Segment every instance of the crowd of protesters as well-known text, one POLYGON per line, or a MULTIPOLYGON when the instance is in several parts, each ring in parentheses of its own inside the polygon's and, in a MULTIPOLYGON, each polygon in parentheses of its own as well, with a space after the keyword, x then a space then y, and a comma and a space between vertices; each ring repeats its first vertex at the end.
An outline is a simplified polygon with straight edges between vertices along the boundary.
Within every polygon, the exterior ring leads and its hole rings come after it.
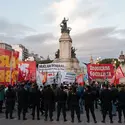
POLYGON ((2 86, 4 85, 0 85, 0 113, 4 113, 3 105, 5 104, 5 115, 6 119, 13 119, 13 112, 17 112, 18 121, 19 119, 27 120, 26 115, 29 111, 30 110, 32 110, 32 120, 36 119, 35 118, 35 112, 37 120, 40 120, 40 116, 43 115, 45 121, 47 121, 49 116, 49 121, 53 121, 53 112, 57 110, 57 119, 55 120, 59 121, 60 120, 60 116, 61 110, 63 115, 64 121, 65 123, 67 120, 67 112, 70 111, 71 113, 71 122, 74 122, 74 117, 76 112, 78 122, 81 122, 81 117, 80 117, 84 110, 83 111, 84 107, 86 112, 86 117, 88 124, 90 121, 90 111, 91 113, 95 124, 97 121, 95 113, 95 108, 100 110, 100 114, 102 114, 102 123, 106 123, 106 115, 108 114, 110 119, 110 123, 113 123, 113 117, 117 115, 117 111, 118 113, 118 123, 122 123, 123 122, 122 117, 122 112, 124 117, 124 123, 125 121, 125 87, 123 86, 117 86, 105 84, 95 84, 95 82, 89 85, 84 85, 84 86, 76 84, 71 84, 67 85, 63 84, 60 86, 54 85, 50 85, 42 86, 38 87, 37 84, 26 82, 27 83, 23 83, 12 86, 10 85, 7 87, 2 86))

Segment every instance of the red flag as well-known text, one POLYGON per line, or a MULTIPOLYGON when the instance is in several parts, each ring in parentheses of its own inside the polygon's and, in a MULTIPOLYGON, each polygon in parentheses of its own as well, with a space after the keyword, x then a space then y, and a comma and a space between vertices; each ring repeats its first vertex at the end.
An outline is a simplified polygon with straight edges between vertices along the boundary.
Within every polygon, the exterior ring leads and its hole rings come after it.
POLYGON ((116 69, 116 71, 111 81, 111 83, 113 83, 115 85, 119 84, 119 82, 120 78, 124 78, 125 76, 120 66, 116 69))
POLYGON ((116 79, 124 78, 125 76, 120 66, 116 69, 116 74, 115 72, 116 76, 116 79))
POLYGON ((119 84, 119 79, 116 78, 116 73, 111 80, 110 83, 115 85, 119 84))
POLYGON ((81 74, 76 77, 76 82, 81 85, 84 85, 83 78, 83 74, 81 74))

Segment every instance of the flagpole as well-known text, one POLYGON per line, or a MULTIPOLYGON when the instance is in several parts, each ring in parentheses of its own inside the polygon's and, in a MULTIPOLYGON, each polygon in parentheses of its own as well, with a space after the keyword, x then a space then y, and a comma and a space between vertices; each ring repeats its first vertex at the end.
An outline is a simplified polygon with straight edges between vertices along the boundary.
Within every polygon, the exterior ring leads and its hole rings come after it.
POLYGON ((13 54, 13 50, 12 50, 10 62, 10 84, 13 84, 11 83, 12 81, 12 64, 13 54))

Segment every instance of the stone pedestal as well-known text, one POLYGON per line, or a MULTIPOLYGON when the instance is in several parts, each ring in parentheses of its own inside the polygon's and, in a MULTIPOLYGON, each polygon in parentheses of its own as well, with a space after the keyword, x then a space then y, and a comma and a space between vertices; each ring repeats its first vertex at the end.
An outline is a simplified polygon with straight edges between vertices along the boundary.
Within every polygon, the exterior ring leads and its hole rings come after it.
POLYGON ((59 58, 62 59, 71 59, 71 50, 72 44, 72 40, 69 34, 67 33, 62 33, 62 34, 59 40, 60 52, 59 58))
POLYGON ((71 54, 72 40, 69 34, 67 33, 62 33, 62 34, 59 40, 59 44, 60 50, 59 48, 60 51, 59 58, 54 60, 54 63, 61 63, 65 65, 67 71, 72 72, 79 73, 81 70, 79 64, 79 62, 77 58, 73 58, 72 59, 71 54))

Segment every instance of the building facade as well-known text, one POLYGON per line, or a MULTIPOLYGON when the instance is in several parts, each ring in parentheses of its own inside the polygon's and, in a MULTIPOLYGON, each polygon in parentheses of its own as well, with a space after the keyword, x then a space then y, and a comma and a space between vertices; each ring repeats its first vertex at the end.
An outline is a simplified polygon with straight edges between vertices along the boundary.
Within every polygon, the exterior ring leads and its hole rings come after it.
POLYGON ((13 50, 11 45, 10 45, 6 43, 2 43, 4 42, 0 41, 0 47, 1 49, 10 50, 12 51, 13 50))
POLYGON ((119 59, 120 62, 125 62, 125 55, 122 50, 121 53, 118 59, 119 59))
POLYGON ((17 45, 12 45, 12 47, 14 50, 19 52, 19 60, 21 61, 25 61, 25 58, 26 60, 29 56, 29 52, 28 49, 24 46, 20 44, 15 44, 17 45))

